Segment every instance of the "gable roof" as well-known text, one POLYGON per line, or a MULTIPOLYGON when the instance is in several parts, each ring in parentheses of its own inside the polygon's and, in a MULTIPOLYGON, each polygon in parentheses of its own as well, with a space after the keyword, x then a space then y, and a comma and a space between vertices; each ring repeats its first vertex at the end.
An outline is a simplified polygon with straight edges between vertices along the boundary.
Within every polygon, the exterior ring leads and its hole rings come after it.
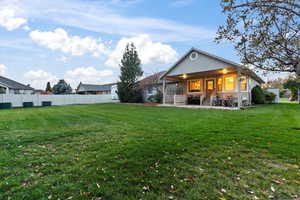
POLYGON ((0 84, 5 86, 9 88, 10 89, 26 90, 33 90, 33 88, 29 86, 23 84, 7 78, 2 76, 0 76, 0 84))
POLYGON ((167 71, 163 71, 156 73, 146 77, 138 82, 139 83, 139 87, 142 88, 149 86, 149 85, 158 84, 162 81, 161 80, 160 77, 167 71))
POLYGON ((110 91, 112 86, 117 84, 115 83, 101 85, 91 84, 86 84, 80 83, 77 89, 77 92, 83 92, 100 91, 110 91))
POLYGON ((230 65, 236 68, 242 69, 245 72, 249 73, 249 75, 257 81, 261 83, 264 83, 264 81, 254 72, 248 68, 242 65, 237 63, 220 57, 209 53, 205 51, 200 50, 196 48, 192 48, 183 56, 168 70, 161 76, 161 79, 168 75, 168 73, 169 73, 175 68, 194 51, 211 58, 219 61, 230 65))

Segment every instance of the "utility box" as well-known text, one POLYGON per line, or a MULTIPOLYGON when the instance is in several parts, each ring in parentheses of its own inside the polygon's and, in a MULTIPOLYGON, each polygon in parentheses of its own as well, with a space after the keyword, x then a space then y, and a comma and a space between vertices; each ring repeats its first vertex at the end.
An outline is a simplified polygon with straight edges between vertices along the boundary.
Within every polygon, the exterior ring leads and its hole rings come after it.
POLYGON ((50 101, 42 101, 42 105, 43 107, 47 107, 52 106, 52 102, 50 101))
POLYGON ((34 106, 33 102, 23 102, 23 108, 30 108, 34 106))
POLYGON ((12 108, 12 104, 10 103, 0 103, 0 109, 8 109, 12 108))

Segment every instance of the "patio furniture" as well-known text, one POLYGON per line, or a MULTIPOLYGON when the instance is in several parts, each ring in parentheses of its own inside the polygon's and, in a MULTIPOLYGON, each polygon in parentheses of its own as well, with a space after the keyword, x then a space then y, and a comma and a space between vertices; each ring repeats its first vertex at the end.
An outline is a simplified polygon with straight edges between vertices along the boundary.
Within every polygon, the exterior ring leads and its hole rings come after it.
POLYGON ((219 96, 215 96, 213 99, 212 106, 223 106, 223 104, 224 100, 220 97, 219 96))

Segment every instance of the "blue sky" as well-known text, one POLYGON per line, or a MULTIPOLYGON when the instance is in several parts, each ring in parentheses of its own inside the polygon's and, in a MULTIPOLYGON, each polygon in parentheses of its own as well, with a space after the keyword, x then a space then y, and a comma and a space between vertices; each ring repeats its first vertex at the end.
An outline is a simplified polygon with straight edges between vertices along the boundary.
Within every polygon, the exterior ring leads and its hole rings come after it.
POLYGON ((74 87, 80 82, 99 84, 117 81, 119 74, 118 64, 125 46, 128 42, 134 42, 137 48, 143 63, 142 67, 146 75, 169 68, 176 60, 192 47, 198 48, 239 63, 239 58, 231 45, 227 43, 217 44, 213 41, 218 26, 224 23, 225 17, 222 13, 218 1, 203 0, 94 0, 0 0, 0 74, 31 85, 36 88, 45 88, 47 80, 53 84, 59 79, 65 79, 74 87))

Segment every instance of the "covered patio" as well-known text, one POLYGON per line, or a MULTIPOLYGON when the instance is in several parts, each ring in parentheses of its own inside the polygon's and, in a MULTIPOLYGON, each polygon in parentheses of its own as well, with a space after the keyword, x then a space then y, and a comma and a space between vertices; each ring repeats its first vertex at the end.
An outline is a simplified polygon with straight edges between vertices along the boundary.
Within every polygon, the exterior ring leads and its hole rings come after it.
POLYGON ((192 50, 167 71, 161 78, 163 82, 163 105, 190 106, 198 106, 209 108, 213 107, 218 108, 239 108, 249 106, 251 105, 251 89, 263 82, 254 72, 236 63, 220 58, 199 50, 192 49, 192 50), (168 84, 168 82, 172 82, 172 84, 168 84))

